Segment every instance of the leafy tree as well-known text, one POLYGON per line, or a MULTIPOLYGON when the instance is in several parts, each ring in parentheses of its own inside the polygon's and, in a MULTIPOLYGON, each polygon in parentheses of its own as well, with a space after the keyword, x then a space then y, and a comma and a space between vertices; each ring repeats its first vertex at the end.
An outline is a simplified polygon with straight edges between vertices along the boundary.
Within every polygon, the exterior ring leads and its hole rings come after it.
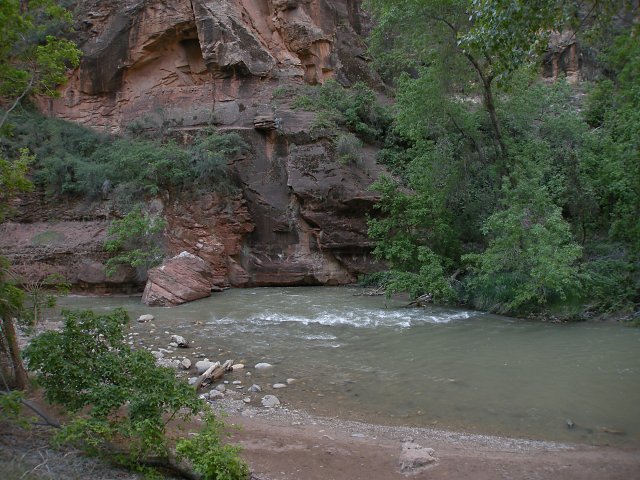
POLYGON ((113 275, 119 265, 125 265, 136 268, 148 269, 161 263, 163 258, 163 251, 160 245, 161 235, 167 223, 161 217, 144 212, 137 208, 127 214, 121 219, 112 222, 107 233, 108 237, 104 244, 105 250, 113 255, 106 263, 106 270, 109 275, 113 275))
POLYGON ((65 32, 69 31, 72 21, 71 14, 54 0, 4 0, 0 5, 0 98, 4 110, 0 119, 0 129, 4 125, 10 112, 28 95, 32 93, 56 96, 55 86, 65 83, 67 67, 78 67, 80 58, 80 51, 73 42, 61 37, 65 32))
POLYGON ((566 300, 568 295, 581 290, 580 278, 577 264, 582 249, 573 240, 569 225, 562 217, 561 209, 553 202, 558 193, 552 191, 553 186, 562 184, 562 177, 551 180, 543 178, 550 173, 548 162, 551 156, 545 143, 538 141, 513 147, 516 163, 510 176, 504 180, 502 208, 489 217, 482 228, 483 233, 489 237, 488 247, 481 253, 465 255, 464 259, 471 264, 472 275, 468 278, 467 287, 470 291, 472 304, 482 309, 504 313, 521 313, 535 309, 557 299, 566 300))
MULTIPOLYGON (((154 358, 147 350, 132 350, 125 341, 124 330, 129 320, 125 310, 119 309, 109 314, 99 315, 91 311, 63 312, 64 325, 62 330, 45 332, 34 339, 24 352, 30 369, 38 372, 37 382, 42 386, 47 400, 64 407, 76 417, 63 428, 58 437, 60 441, 70 442, 93 454, 103 456, 133 468, 151 473, 151 466, 179 468, 174 461, 167 432, 167 425, 175 419, 188 420, 206 407, 193 388, 176 378, 174 370, 156 366, 154 358)), ((202 457, 196 459, 191 453, 198 440, 183 440, 181 453, 194 461, 209 465, 204 473, 206 478, 236 480, 247 478, 247 467, 238 456, 238 449, 220 443, 222 423, 210 414, 202 434, 208 443, 202 457)))

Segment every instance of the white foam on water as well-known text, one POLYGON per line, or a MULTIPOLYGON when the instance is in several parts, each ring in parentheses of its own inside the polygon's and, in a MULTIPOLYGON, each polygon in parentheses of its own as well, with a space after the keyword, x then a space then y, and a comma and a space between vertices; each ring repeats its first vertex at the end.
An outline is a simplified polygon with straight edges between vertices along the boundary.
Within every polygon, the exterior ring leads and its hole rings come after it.
MULTIPOLYGON (((264 312, 250 318, 237 318, 225 317, 214 319, 209 323, 220 325, 243 324, 247 323, 254 325, 265 326, 289 323, 295 323, 303 325, 342 326, 350 326, 358 328, 374 328, 378 327, 403 328, 409 328, 416 325, 427 323, 438 324, 470 318, 471 312, 463 311, 428 313, 422 310, 395 309, 397 310, 356 308, 351 310, 335 311, 310 311, 305 314, 292 314, 269 311, 264 312)), ((312 336, 306 338, 310 340, 317 339, 312 336)), ((318 339, 328 339, 323 337, 318 339)))

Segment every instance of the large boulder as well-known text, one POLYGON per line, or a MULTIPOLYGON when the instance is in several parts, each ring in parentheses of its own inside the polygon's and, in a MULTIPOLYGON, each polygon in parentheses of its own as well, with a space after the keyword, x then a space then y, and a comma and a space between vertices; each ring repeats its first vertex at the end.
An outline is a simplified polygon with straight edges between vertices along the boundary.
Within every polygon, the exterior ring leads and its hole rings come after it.
POLYGON ((210 296, 213 284, 213 276, 209 264, 199 257, 187 252, 183 252, 178 255, 164 262, 164 264, 149 271, 148 280, 142 298, 144 304, 152 306, 173 306, 210 296))

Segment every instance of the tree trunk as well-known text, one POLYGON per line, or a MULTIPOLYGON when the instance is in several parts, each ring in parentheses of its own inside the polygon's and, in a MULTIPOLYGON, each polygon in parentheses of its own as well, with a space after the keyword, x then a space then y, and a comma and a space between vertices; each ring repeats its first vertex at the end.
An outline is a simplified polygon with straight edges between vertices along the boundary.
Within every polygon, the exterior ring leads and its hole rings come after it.
POLYGON ((23 364, 17 340, 17 336, 13 320, 7 315, 2 320, 2 328, 8 345, 11 362, 13 367, 15 387, 20 390, 25 390, 28 385, 28 376, 23 364))

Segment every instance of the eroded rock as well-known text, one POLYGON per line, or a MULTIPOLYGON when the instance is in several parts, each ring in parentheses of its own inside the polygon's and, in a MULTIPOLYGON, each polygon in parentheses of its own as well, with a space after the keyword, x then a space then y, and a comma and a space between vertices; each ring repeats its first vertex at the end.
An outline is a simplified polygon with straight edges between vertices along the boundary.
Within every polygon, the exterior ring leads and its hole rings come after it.
POLYGON ((152 306, 173 306, 210 296, 213 283, 213 278, 208 264, 201 258, 187 252, 183 252, 178 255, 166 261, 159 267, 154 268, 149 271, 149 277, 142 298, 144 304, 152 306))
POLYGON ((436 462, 433 449, 423 447, 411 440, 401 442, 401 452, 399 460, 399 464, 400 472, 404 474, 411 474, 418 473, 436 462))

